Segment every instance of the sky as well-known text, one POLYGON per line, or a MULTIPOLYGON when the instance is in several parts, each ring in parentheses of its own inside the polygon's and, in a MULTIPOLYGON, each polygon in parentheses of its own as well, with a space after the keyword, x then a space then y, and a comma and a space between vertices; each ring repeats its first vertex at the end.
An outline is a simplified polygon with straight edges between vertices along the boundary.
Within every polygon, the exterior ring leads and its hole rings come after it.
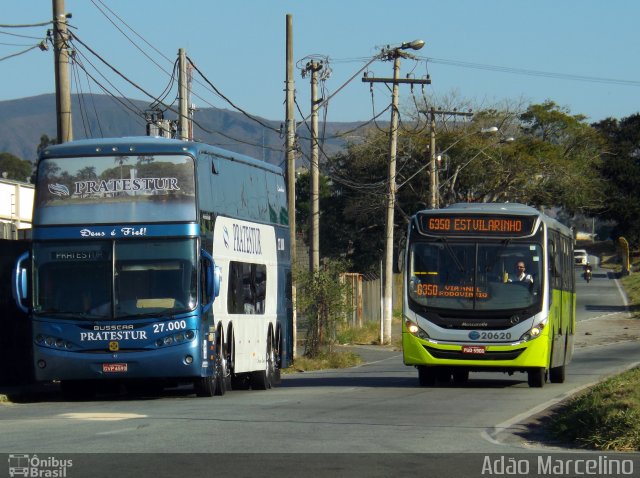
MULTIPOLYGON (((637 33, 640 3, 632 0, 538 0, 534 2, 511 0, 422 0, 398 3, 387 0, 183 0, 65 0, 65 10, 73 15, 69 20, 72 31, 86 46, 78 45, 78 57, 86 69, 115 94, 150 102, 161 96, 170 83, 172 67, 181 47, 206 78, 231 102, 253 116, 282 121, 285 116, 286 15, 292 15, 297 121, 310 113, 310 79, 300 74, 309 59, 323 60, 332 73, 323 83, 324 98, 332 95, 323 114, 327 121, 367 121, 390 104, 390 91, 382 82, 375 85, 372 92, 358 71, 385 47, 421 39, 426 43, 413 60, 402 59, 400 75, 423 79, 428 73, 432 83, 424 88, 401 85, 399 91, 401 108, 410 109, 415 99, 425 99, 436 106, 448 97, 461 105, 472 104, 475 110, 508 102, 528 104, 551 100, 575 114, 585 115, 591 123, 609 117, 620 119, 640 111, 640 37, 637 33), (88 47, 150 95, 122 80, 89 52, 88 47)), ((6 58, 38 43, 49 27, 9 28, 5 26, 47 22, 52 18, 52 0, 4 1, 0 33, 0 101, 55 92, 53 53, 36 48, 18 56, 6 58)), ((234 109, 228 102, 207 88, 204 79, 196 74, 192 99, 195 106, 234 109)), ((74 93, 103 92, 78 66, 73 73, 74 93)), ((393 76, 392 62, 376 60, 366 70, 380 79, 393 76)), ((175 84, 167 96, 167 102, 175 99, 175 84)))

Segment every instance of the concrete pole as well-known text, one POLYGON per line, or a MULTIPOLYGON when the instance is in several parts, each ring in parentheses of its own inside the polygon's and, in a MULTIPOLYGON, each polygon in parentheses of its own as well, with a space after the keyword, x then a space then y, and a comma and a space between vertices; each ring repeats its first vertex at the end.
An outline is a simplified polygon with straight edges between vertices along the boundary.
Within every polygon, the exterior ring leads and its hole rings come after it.
POLYGON ((73 137, 72 128, 71 93, 70 84, 69 61, 67 46, 68 35, 64 0, 53 0, 53 19, 54 53, 56 96, 57 136, 58 144, 72 141, 73 137))
POLYGON ((318 133, 318 102, 317 98, 318 88, 318 73, 323 67, 322 62, 311 61, 307 65, 307 69, 311 70, 311 109, 312 113, 311 118, 311 200, 310 248, 311 250, 310 257, 310 270, 314 273, 319 271, 319 208, 319 156, 318 133))
MULTIPOLYGON (((288 193, 288 213, 290 232, 290 251, 291 265, 292 273, 295 269, 297 255, 296 246, 295 183, 295 133, 294 70, 293 45, 293 23, 291 14, 286 14, 286 21, 286 132, 287 185, 288 193)), ((292 274, 292 288, 291 292, 292 304, 292 325, 293 347, 293 358, 297 357, 297 323, 296 300, 296 287, 295 274, 292 274)))
POLYGON ((433 107, 431 107, 430 112, 430 201, 429 205, 432 210, 438 208, 438 187, 436 161, 436 132, 435 111, 433 107))
POLYGON ((185 49, 180 48, 178 53, 179 59, 179 99, 178 138, 185 141, 189 139, 189 107, 187 71, 186 53, 185 49))
POLYGON ((394 215, 396 191, 396 162, 397 146, 398 124, 398 83, 400 68, 400 54, 396 50, 394 60, 394 69, 392 93, 392 101, 389 160, 388 171, 388 188, 386 216, 385 245, 385 263, 383 280, 384 282, 384 300, 383 319, 384 343, 387 344, 391 342, 391 332, 393 313, 393 257, 394 235, 394 215))

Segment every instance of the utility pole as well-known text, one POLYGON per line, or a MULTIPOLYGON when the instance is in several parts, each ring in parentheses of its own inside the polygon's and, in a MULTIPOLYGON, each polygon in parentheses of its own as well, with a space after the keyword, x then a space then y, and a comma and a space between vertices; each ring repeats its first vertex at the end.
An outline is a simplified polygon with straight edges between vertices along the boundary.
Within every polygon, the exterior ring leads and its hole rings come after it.
POLYGON ((314 273, 318 272, 320 263, 319 256, 319 169, 318 119, 318 112, 319 100, 317 99, 318 83, 318 74, 324 67, 323 62, 311 60, 307 63, 303 72, 303 77, 307 72, 311 72, 311 176, 311 192, 310 197, 311 201, 310 230, 310 271, 314 273))
POLYGON ((394 61, 394 73, 392 79, 363 77, 361 81, 372 83, 378 82, 387 83, 392 83, 392 100, 390 133, 387 198, 385 232, 385 263, 383 279, 384 286, 383 293, 383 343, 390 343, 393 309, 393 272, 394 220, 396 189, 396 165, 398 122, 398 84, 429 84, 431 79, 400 79, 400 58, 413 58, 409 54, 402 51, 408 49, 418 50, 424 46, 424 41, 418 40, 408 43, 403 43, 400 47, 383 49, 381 58, 394 61))
POLYGON ((435 114, 444 114, 458 116, 464 116, 468 117, 473 116, 473 113, 469 112, 447 111, 437 110, 433 106, 427 111, 423 111, 423 113, 430 113, 430 196, 429 205, 431 209, 439 208, 439 186, 437 165, 436 142, 436 129, 435 114))
POLYGON ((185 141, 189 139, 189 107, 187 71, 186 50, 180 47, 178 54, 179 60, 179 99, 178 138, 185 141))
POLYGON ((53 0, 53 32, 56 98, 57 128, 57 140, 58 144, 72 141, 73 137, 72 128, 71 95, 69 68, 67 18, 71 18, 71 14, 66 14, 65 9, 64 0, 53 0))
POLYGON ((286 21, 286 136, 287 181, 288 199, 288 213, 290 232, 290 255, 292 275, 291 285, 292 317, 293 357, 297 357, 297 323, 296 300, 296 284, 294 270, 296 266, 296 226, 295 203, 295 145, 294 88, 293 32, 293 23, 291 14, 286 14, 286 21))

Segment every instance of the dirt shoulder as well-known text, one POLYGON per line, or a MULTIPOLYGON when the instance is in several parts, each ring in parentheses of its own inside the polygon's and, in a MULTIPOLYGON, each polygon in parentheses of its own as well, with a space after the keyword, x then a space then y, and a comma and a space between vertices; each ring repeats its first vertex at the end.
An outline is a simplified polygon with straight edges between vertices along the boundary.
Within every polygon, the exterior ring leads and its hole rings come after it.
POLYGON ((640 340, 640 318, 632 318, 627 312, 618 312, 608 314, 578 322, 576 326, 575 347, 578 348, 599 345, 603 345, 623 341, 636 341, 640 340))

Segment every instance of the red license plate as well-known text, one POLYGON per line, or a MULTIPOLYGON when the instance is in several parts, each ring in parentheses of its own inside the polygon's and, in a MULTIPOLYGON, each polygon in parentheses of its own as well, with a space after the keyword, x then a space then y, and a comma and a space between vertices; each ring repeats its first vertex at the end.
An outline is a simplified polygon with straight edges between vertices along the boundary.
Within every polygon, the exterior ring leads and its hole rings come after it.
POLYGON ((462 347, 462 353, 465 354, 485 354, 486 352, 486 347, 484 346, 468 345, 462 347))
POLYGON ((103 373, 120 373, 127 372, 128 368, 128 364, 126 363, 104 363, 106 364, 102 364, 103 373))

